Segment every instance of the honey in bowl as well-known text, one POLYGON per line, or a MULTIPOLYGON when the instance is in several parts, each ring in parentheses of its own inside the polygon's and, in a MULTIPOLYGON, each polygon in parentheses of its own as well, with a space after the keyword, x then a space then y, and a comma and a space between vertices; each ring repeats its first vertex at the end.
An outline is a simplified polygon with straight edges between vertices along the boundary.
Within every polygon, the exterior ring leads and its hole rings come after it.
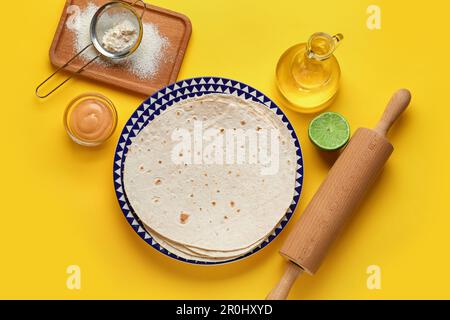
POLYGON ((66 110, 64 118, 64 125, 69 136, 77 143, 84 146, 96 147, 100 145, 110 138, 117 126, 117 112, 112 102, 107 98, 99 94, 90 93, 82 95, 74 99, 69 105, 66 110))

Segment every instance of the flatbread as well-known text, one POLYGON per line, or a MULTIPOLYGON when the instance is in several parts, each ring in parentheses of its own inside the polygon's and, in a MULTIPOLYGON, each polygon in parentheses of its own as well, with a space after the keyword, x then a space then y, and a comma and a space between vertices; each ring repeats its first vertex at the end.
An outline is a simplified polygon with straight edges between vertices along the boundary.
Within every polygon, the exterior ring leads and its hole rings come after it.
POLYGON ((186 100, 175 104, 156 118, 137 135, 130 147, 125 159, 124 178, 124 188, 131 206, 144 223, 163 237, 193 249, 216 251, 232 251, 245 250, 268 236, 286 213, 293 200, 297 165, 295 145, 289 131, 278 117, 266 107, 258 103, 229 95, 212 94, 186 100), (213 150, 220 150, 226 155, 226 137, 236 132, 256 133, 259 143, 256 148, 267 151, 261 137, 265 134, 272 162, 264 163, 259 152, 251 154, 252 144, 247 140, 234 140, 235 161, 226 162, 226 157, 222 157, 224 163, 218 163, 213 150), (204 137, 194 138, 200 123, 203 132, 214 131, 209 140, 204 137), (180 148, 182 133, 191 137, 189 148, 180 148), (239 148, 243 149, 246 156, 242 164, 236 161, 239 148), (210 141, 222 139, 224 145, 216 144, 216 149, 212 148, 210 141), (196 159, 197 152, 204 153, 196 159), (199 149, 199 141, 203 144, 199 149))
POLYGON ((166 239, 165 239, 158 235, 153 231, 146 229, 147 231, 152 237, 159 245, 173 254, 177 255, 179 257, 189 260, 199 261, 206 262, 223 262, 234 259, 233 257, 223 258, 217 258, 205 257, 198 255, 194 255, 190 252, 186 250, 181 247, 175 245, 166 239))
POLYGON ((260 240, 256 243, 246 248, 233 251, 216 251, 200 249, 187 246, 174 242, 158 234, 153 230, 147 226, 144 225, 146 230, 150 235, 155 236, 155 240, 158 239, 166 243, 171 247, 188 255, 195 257, 218 259, 224 258, 225 259, 230 259, 238 257, 244 255, 253 250, 262 244, 266 239, 266 238, 260 240))

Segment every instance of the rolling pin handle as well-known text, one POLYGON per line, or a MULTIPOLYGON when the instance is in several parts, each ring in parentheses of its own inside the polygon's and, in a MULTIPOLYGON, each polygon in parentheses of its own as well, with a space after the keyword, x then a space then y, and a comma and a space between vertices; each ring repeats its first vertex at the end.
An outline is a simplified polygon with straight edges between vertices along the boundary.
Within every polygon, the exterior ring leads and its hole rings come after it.
POLYGON ((288 261, 285 273, 284 274, 274 289, 270 292, 266 298, 266 300, 283 300, 287 299, 287 297, 291 289, 297 278, 303 271, 301 267, 291 261, 288 261))
POLYGON ((386 135, 390 128, 393 124, 408 106, 410 102, 411 98, 411 94, 409 90, 405 89, 400 89, 393 95, 388 104, 380 120, 374 130, 382 136, 386 136, 386 135))

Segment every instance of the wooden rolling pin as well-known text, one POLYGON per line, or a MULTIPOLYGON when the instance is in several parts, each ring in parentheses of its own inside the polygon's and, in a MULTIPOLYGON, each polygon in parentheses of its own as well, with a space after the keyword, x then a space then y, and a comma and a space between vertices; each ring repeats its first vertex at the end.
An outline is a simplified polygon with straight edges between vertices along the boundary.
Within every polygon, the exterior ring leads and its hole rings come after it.
POLYGON ((267 299, 272 300, 286 299, 291 288, 298 276, 304 271, 313 275, 318 269, 330 246, 381 171, 383 166, 393 151, 393 147, 386 138, 386 134, 392 125, 410 103, 411 95, 409 91, 403 88, 395 93, 389 102, 378 124, 374 129, 360 128, 355 132, 348 145, 337 160, 326 178, 297 222, 280 251, 281 255, 288 259, 286 271, 277 285, 269 294, 267 299))

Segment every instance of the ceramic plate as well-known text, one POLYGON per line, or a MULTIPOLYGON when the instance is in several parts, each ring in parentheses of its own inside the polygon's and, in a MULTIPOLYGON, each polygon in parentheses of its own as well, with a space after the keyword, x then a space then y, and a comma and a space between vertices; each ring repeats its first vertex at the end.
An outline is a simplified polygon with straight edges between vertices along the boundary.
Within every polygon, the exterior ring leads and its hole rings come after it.
POLYGON ((262 93, 252 87, 237 81, 216 77, 202 77, 180 81, 164 88, 154 94, 141 104, 128 121, 123 129, 119 139, 114 158, 114 167, 113 171, 115 190, 119 204, 128 222, 136 233, 153 248, 170 257, 188 263, 206 265, 222 264, 240 260, 253 254, 265 247, 278 236, 292 216, 300 197, 303 181, 303 159, 300 144, 296 134, 291 124, 280 108, 270 99, 262 93), (179 257, 161 246, 146 232, 140 220, 129 204, 123 186, 123 173, 125 160, 128 147, 139 132, 173 104, 189 98, 218 93, 236 96, 259 103, 268 108, 278 116, 290 131, 292 140, 296 147, 298 169, 297 172, 295 192, 292 204, 275 230, 260 246, 243 256, 225 261, 215 262, 209 262, 190 260, 179 257))

